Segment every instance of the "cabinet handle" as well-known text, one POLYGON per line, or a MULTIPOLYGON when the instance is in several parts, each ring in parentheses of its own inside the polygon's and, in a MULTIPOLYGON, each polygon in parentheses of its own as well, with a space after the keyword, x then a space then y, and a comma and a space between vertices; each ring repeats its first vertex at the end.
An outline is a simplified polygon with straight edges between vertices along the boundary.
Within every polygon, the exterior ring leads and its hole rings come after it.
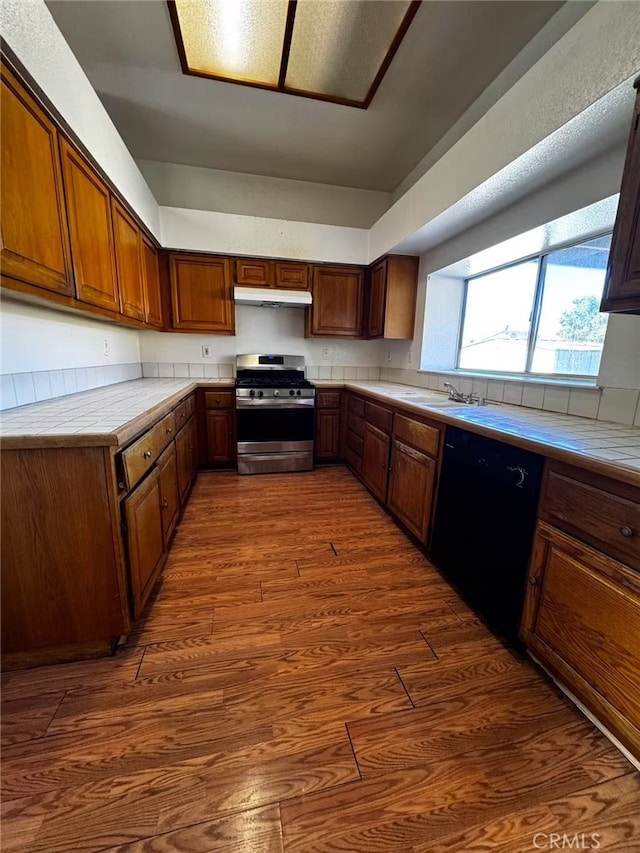
POLYGON ((170 427, 168 427, 166 431, 166 433, 170 435, 172 432, 172 428, 170 427))
POLYGON ((631 538, 634 536, 634 532, 632 528, 627 525, 625 525, 620 528, 620 533, 626 538, 631 538))
POLYGON ((169 504, 168 505, 168 500, 165 496, 165 498, 163 498, 163 506, 164 508, 168 508, 169 504))
POLYGON ((535 577, 530 577, 529 580, 529 584, 532 586, 537 586, 538 582, 537 578, 535 577))
POLYGON ((144 451, 143 453, 143 457, 144 459, 148 459, 151 458, 152 454, 151 451, 144 451))

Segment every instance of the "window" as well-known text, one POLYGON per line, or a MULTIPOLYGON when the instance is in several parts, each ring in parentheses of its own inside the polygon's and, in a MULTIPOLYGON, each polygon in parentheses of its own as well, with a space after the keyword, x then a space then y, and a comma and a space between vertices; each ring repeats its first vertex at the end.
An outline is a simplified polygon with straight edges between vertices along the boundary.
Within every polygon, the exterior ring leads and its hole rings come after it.
POLYGON ((467 279, 465 283, 464 305, 457 366, 463 370, 567 376, 597 376, 608 317, 599 310, 611 239, 609 234, 467 279))

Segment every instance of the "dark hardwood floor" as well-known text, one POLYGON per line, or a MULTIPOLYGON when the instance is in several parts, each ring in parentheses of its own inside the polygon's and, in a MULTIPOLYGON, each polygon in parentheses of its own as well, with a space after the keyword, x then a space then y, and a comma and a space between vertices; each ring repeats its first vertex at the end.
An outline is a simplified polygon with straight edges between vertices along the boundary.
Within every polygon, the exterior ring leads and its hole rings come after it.
POLYGON ((599 834, 600 850, 640 851, 640 779, 632 767, 528 660, 507 649, 489 632, 345 468, 330 468, 307 474, 244 478, 231 474, 200 474, 159 586, 140 626, 114 658, 5 674, 2 697, 2 849, 9 851, 103 851, 204 853, 208 851, 363 851, 536 851, 550 833, 599 834))

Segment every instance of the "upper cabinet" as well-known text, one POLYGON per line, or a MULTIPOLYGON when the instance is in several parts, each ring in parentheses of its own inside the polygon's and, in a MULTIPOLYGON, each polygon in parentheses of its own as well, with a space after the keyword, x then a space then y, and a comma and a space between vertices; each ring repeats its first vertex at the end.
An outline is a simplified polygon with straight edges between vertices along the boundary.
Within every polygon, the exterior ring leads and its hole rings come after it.
POLYGON ((312 289, 313 303, 307 310, 306 336, 329 337, 346 337, 355 338, 362 337, 363 325, 364 270, 352 267, 329 266, 315 266, 313 270, 312 289))
POLYGON ((640 77, 634 84, 639 90, 636 96, 635 106, 621 186, 620 195, 601 307, 602 312, 617 312, 640 313, 640 77))
POLYGON ((144 303, 145 313, 145 320, 148 324, 159 327, 163 327, 163 316, 158 251, 146 237, 142 236, 141 247, 144 303))
POLYGON ((5 66, 1 67, 2 146, 0 163, 2 178, 0 205, 1 213, 1 249, 2 275, 69 296, 74 293, 66 215, 60 166, 57 129, 5 66))
POLYGON ((235 320, 231 289, 231 280, 230 259, 177 253, 170 255, 170 275, 173 329, 180 330, 234 335, 235 331, 235 320))
POLYGON ((125 316, 144 321, 145 315, 143 284, 141 241, 141 235, 138 227, 119 202, 112 198, 112 217, 118 281, 119 287, 121 311, 125 316))
POLYGON ((370 274, 367 311, 367 338, 412 339, 414 335, 415 312, 419 258, 411 256, 398 256, 387 256, 372 267, 370 274))
POLYGON ((72 258, 78 299, 99 307, 117 312, 120 311, 112 224, 110 192, 106 186, 83 157, 66 141, 66 140, 61 139, 62 163, 71 241, 72 258))
POLYGON ((305 291, 309 289, 309 264, 301 262, 289 261, 272 261, 263 259, 245 258, 236 258, 235 263, 235 283, 239 286, 251 286, 265 288, 275 288, 305 291))

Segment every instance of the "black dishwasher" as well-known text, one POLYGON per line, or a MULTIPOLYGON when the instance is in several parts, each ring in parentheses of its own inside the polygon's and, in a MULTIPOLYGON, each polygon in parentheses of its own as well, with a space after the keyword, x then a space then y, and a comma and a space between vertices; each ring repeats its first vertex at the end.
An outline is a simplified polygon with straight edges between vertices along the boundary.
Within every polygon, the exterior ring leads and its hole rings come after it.
POLYGON ((523 603, 528 565, 534 532, 543 461, 537 454, 454 427, 447 427, 431 545, 432 561, 453 583, 468 602, 497 633, 512 641, 516 641, 523 603))

